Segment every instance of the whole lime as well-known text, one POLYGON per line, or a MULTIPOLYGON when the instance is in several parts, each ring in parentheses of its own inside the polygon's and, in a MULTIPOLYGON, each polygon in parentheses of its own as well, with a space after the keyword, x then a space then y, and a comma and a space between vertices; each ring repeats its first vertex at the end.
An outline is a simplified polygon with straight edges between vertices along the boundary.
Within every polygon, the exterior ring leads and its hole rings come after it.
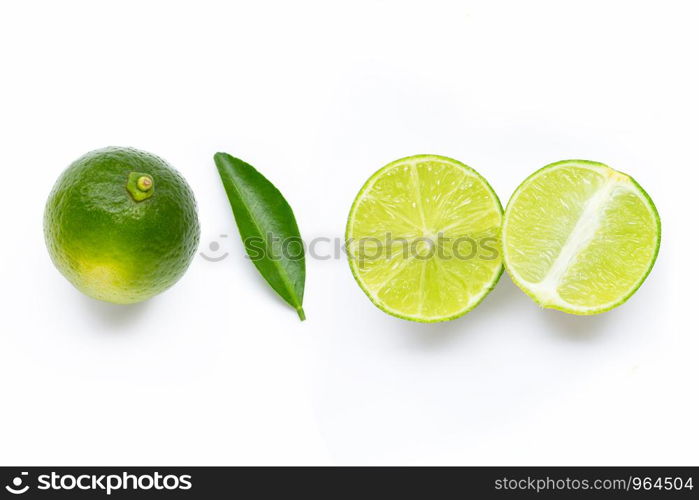
POLYGON ((200 231, 194 195, 183 177, 160 157, 132 148, 108 147, 87 153, 69 166, 59 178, 47 201, 44 219, 45 238, 50 255, 56 267, 76 288, 95 299, 122 304, 135 303, 149 299, 174 285, 186 271, 198 246, 200 231))

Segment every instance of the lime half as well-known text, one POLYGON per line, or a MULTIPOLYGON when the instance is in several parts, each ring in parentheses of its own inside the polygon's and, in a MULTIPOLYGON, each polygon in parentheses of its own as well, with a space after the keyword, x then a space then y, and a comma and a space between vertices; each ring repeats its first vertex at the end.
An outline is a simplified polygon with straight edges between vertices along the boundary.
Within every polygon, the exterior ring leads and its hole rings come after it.
POLYGON ((453 159, 432 155, 419 155, 398 160, 382 168, 368 180, 357 195, 349 215, 346 234, 348 255, 352 272, 359 285, 377 307, 390 314, 408 320, 427 322, 445 321, 461 316, 476 307, 497 282, 503 270, 500 252, 500 230, 502 222, 502 207, 494 191, 476 171, 453 159))
POLYGON ((541 306, 584 315, 600 313, 622 304, 639 288, 654 264, 660 244, 660 221, 656 208, 647 193, 629 176, 600 163, 581 160, 567 160, 548 165, 527 178, 516 190, 507 206, 502 235, 505 266, 513 281, 541 306))

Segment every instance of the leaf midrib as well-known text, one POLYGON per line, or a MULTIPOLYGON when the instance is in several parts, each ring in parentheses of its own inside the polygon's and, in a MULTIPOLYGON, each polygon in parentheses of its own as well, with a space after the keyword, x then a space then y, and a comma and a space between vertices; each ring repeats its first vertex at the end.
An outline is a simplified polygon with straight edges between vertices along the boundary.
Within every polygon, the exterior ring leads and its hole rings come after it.
MULTIPOLYGON (((286 271, 280 264, 279 261, 273 259, 269 259, 277 270, 288 293, 293 302, 294 307, 298 310, 302 310, 302 305, 298 303, 296 296, 296 292, 291 285, 288 279, 286 271)), ((259 235, 265 243, 266 250, 269 250, 266 238, 265 238, 263 233, 245 199, 236 185, 234 181, 231 186, 235 191, 242 204, 259 235)))

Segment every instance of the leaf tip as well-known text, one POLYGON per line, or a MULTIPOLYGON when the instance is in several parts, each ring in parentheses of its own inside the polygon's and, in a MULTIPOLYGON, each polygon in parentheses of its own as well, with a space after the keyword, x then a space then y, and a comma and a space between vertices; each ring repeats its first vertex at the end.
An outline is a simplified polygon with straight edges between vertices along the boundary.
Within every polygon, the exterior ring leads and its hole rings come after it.
POLYGON ((306 319, 305 313, 302 307, 300 306, 296 308, 300 321, 305 321, 306 319))

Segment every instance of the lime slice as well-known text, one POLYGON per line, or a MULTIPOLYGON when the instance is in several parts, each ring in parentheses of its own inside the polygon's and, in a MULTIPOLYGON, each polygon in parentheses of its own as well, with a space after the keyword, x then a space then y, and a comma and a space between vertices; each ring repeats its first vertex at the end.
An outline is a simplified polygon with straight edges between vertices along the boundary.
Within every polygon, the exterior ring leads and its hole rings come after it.
POLYGON ((357 195, 349 215, 346 234, 348 255, 352 272, 359 285, 377 307, 392 315, 413 321, 432 322, 451 320, 475 308, 494 286, 502 273, 499 236, 502 222, 502 207, 494 191, 476 171, 453 159, 432 155, 419 155, 398 160, 382 168, 368 180, 357 195))
POLYGON ((527 178, 516 190, 507 206, 503 228, 503 251, 505 266, 514 282, 541 306, 584 315, 600 313, 622 304, 639 288, 654 264, 660 244, 660 221, 656 208, 647 193, 629 176, 600 163, 581 160, 567 160, 548 165, 527 178))

